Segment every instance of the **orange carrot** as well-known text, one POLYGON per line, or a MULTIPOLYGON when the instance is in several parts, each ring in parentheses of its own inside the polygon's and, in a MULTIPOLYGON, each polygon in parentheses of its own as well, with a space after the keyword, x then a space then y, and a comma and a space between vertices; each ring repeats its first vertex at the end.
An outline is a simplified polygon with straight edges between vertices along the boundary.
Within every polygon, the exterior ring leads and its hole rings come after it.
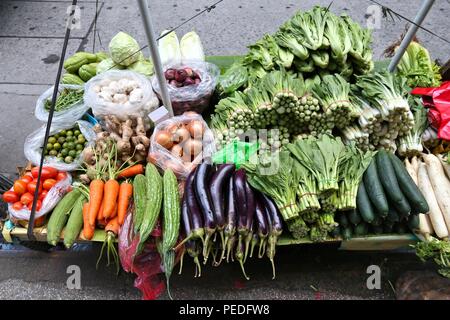
POLYGON ((95 229, 91 227, 91 226, 89 223, 89 218, 88 214, 89 208, 90 207, 89 203, 85 203, 83 206, 83 224, 84 222, 83 231, 83 235, 85 239, 90 240, 93 238, 95 229))
POLYGON ((117 236, 119 232, 120 228, 119 221, 118 223, 118 218, 116 215, 116 217, 109 221, 105 228, 105 232, 109 233, 110 232, 114 233, 115 236, 117 236))
POLYGON ((103 216, 108 219, 113 215, 114 209, 116 205, 120 187, 118 181, 110 178, 105 184, 104 187, 104 207, 103 216))
POLYGON ((123 225, 126 215, 128 208, 129 203, 131 198, 133 194, 133 185, 126 181, 120 185, 118 201, 118 205, 117 212, 119 223, 121 225, 123 225))
POLYGON ((104 213, 104 198, 101 204, 100 208, 97 215, 97 222, 100 221, 102 221, 104 218, 103 211, 104 213))
POLYGON ((99 209, 100 209, 103 200, 104 188, 105 183, 100 179, 95 179, 91 181, 90 186, 90 193, 89 191, 90 197, 89 202, 90 204, 88 213, 89 223, 94 229, 95 227, 96 221, 99 209))
POLYGON ((119 178, 127 178, 136 176, 138 174, 143 174, 144 172, 144 166, 141 164, 137 164, 126 168, 119 172, 118 177, 119 178))
POLYGON ((117 215, 117 211, 118 207, 117 202, 114 207, 113 213, 112 214, 109 218, 109 220, 110 220, 116 217, 117 215))

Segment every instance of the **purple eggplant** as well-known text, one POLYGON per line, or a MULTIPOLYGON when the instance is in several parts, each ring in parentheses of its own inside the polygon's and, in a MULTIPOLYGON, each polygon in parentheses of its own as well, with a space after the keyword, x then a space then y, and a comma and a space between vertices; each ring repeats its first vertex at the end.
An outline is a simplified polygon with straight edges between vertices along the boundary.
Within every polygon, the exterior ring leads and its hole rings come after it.
POLYGON ((246 214, 245 248, 245 252, 244 263, 246 260, 249 252, 250 244, 252 240, 252 234, 254 230, 253 225, 254 227, 254 219, 256 207, 256 203, 255 194, 248 181, 245 181, 245 187, 247 203, 246 214))
POLYGON ((228 182, 228 187, 226 197, 227 197, 226 202, 226 214, 227 222, 226 226, 224 230, 225 239, 224 241, 226 245, 227 249, 227 262, 229 262, 229 257, 233 247, 234 243, 234 236, 236 232, 236 217, 237 213, 235 204, 234 191, 234 183, 233 178, 230 178, 228 182))
POLYGON ((271 222, 269 235, 268 238, 267 256, 271 262, 272 266, 273 274, 273 278, 274 280, 276 275, 275 270, 274 259, 276 251, 276 245, 278 238, 282 233, 282 221, 277 207, 273 201, 268 197, 262 193, 265 206, 271 222))
POLYGON ((253 256, 254 249, 259 242, 260 244, 260 240, 261 240, 256 232, 253 232, 252 237, 250 251, 249 257, 252 258, 253 256))
POLYGON ((233 176, 234 186, 234 195, 236 207, 237 215, 237 230, 239 234, 246 235, 247 227, 247 201, 246 178, 246 172, 242 169, 240 169, 235 172, 233 176))
POLYGON ((235 169, 234 164, 223 164, 218 167, 217 171, 213 173, 210 182, 210 189, 209 187, 213 207, 216 226, 221 238, 222 244, 222 250, 223 250, 221 258, 222 259, 224 255, 225 249, 224 233, 223 231, 226 225, 225 206, 225 199, 224 192, 233 173, 235 169))
POLYGON ((256 199, 255 221, 257 228, 257 233, 260 239, 259 246, 258 257, 261 258, 263 257, 266 249, 266 242, 270 232, 269 227, 269 222, 267 218, 268 216, 266 208, 263 201, 262 195, 258 192, 256 199))
POLYGON ((211 248, 210 243, 211 236, 215 233, 216 229, 216 225, 211 198, 209 191, 209 176, 212 169, 211 165, 206 163, 202 163, 197 167, 194 182, 194 187, 196 198, 201 208, 203 215, 204 221, 205 235, 206 233, 203 249, 204 262, 206 263, 209 255, 209 251, 211 248))

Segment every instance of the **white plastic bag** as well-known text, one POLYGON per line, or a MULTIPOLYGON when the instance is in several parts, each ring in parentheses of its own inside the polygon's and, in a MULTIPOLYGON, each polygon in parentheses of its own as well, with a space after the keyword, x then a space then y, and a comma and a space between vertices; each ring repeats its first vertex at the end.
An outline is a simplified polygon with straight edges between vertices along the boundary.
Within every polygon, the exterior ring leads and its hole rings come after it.
MULTIPOLYGON (((74 122, 80 119, 87 111, 90 108, 84 104, 83 99, 73 105, 69 108, 58 112, 54 111, 52 122, 56 123, 65 122, 74 122)), ((53 94, 54 86, 45 91, 38 99, 36 104, 35 113, 36 118, 41 121, 47 122, 48 118, 48 112, 45 108, 45 104, 46 100, 51 99, 53 94)), ((64 89, 83 89, 83 86, 78 85, 60 84, 59 89, 60 93, 64 89)))
POLYGON ((205 160, 208 161, 216 151, 213 132, 208 127, 206 123, 200 115, 192 113, 189 113, 184 115, 171 118, 160 123, 155 127, 151 140, 148 160, 152 162, 162 169, 164 170, 170 167, 174 172, 178 178, 185 179, 195 166, 205 160), (168 150, 156 142, 155 138, 157 133, 178 124, 187 124, 194 120, 201 120, 205 128, 201 142, 202 142, 202 149, 192 162, 183 161, 182 158, 173 154, 168 150))
POLYGON ((144 76, 135 72, 124 70, 111 70, 100 74, 90 79, 85 85, 84 101, 87 106, 92 108, 94 116, 100 119, 105 115, 116 115, 120 120, 125 120, 131 116, 138 116, 146 118, 148 114, 159 106, 159 101, 152 89, 151 82, 144 76), (123 95, 129 96, 129 101, 113 103, 110 94, 117 93, 124 99, 123 95), (140 89, 138 98, 131 98, 134 84, 140 89), (117 89, 117 91, 105 90, 101 95, 99 89, 107 86, 117 89), (118 83, 122 80, 122 84, 118 83))
MULTIPOLYGON (((32 133, 26 138, 24 146, 24 153, 26 158, 35 165, 39 165, 40 163, 45 136, 46 127, 45 125, 32 133)), ((50 166, 60 171, 73 171, 79 168, 83 161, 81 152, 79 157, 75 159, 72 163, 66 163, 52 156, 46 156, 44 160, 44 165, 50 166)), ((96 135, 93 129, 93 125, 86 121, 81 120, 74 122, 79 125, 80 130, 84 137, 89 142, 86 147, 91 146, 95 141, 96 135)), ((74 125, 74 123, 53 123, 50 130, 50 135, 56 134, 62 130, 71 129, 74 125)))
MULTIPOLYGON (((215 64, 199 61, 183 61, 183 64, 173 64, 164 66, 164 71, 171 69, 177 69, 190 68, 200 75, 201 83, 182 87, 176 87, 168 84, 167 86, 173 110, 175 115, 180 115, 187 111, 194 111, 198 113, 201 113, 208 107, 216 86, 220 72, 219 68, 215 64)), ((152 85, 159 97, 161 96, 161 92, 157 78, 155 75, 152 79, 152 85)))
MULTIPOLYGON (((68 192, 72 182, 72 176, 68 173, 66 178, 60 181, 53 186, 48 192, 42 203, 40 210, 35 212, 35 218, 40 218, 48 213, 53 210, 53 209, 64 196, 68 192)), ((9 203, 8 208, 9 214, 13 217, 19 220, 29 220, 30 215, 31 211, 25 208, 20 210, 16 210, 13 208, 13 204, 9 203)))

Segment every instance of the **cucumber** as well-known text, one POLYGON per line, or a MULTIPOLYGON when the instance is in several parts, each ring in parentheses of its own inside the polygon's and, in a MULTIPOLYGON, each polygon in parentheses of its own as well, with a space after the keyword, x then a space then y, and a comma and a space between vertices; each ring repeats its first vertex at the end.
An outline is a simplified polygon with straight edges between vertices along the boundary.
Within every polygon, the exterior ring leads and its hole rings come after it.
POLYGON ((368 234, 368 226, 365 222, 361 222, 361 223, 357 225, 354 229, 354 234, 357 236, 364 236, 368 234))
POLYGON ((394 233, 393 232, 394 228, 394 224, 393 224, 389 222, 387 224, 386 221, 383 225, 383 233, 388 234, 394 233))
POLYGON ((387 218, 386 216, 386 220, 391 222, 393 223, 398 222, 400 221, 400 217, 397 211, 393 205, 390 205, 389 208, 389 212, 387 218))
POLYGON ((346 215, 344 213, 340 213, 338 219, 339 219, 338 222, 339 225, 345 228, 349 226, 349 222, 346 215))
POLYGON ((389 154, 390 159, 396 175, 397 180, 401 190, 407 199, 411 206, 416 212, 423 213, 429 213, 429 207, 426 200, 421 192, 407 171, 403 163, 398 157, 393 154, 389 154))
POLYGON ((363 176, 363 182, 367 193, 369 197, 377 212, 380 216, 385 217, 387 216, 389 208, 388 202, 378 175, 375 159, 373 159, 365 172, 363 176))
POLYGON ((353 231, 351 227, 347 227, 342 229, 342 237, 344 240, 348 240, 352 238, 353 234, 353 231))
POLYGON ((397 234, 404 234, 408 232, 408 230, 407 226, 403 223, 396 223, 394 227, 394 232, 397 234))
POLYGON ((88 201, 82 194, 77 200, 74 205, 71 211, 70 216, 64 230, 64 244, 67 249, 71 248, 75 241, 79 236, 83 226, 83 205, 88 201))
POLYGON ((362 219, 363 220, 368 223, 371 223, 375 218, 374 208, 373 207, 370 201, 366 192, 365 187, 363 183, 360 183, 358 190, 357 197, 357 207, 362 219))
POLYGON ((376 216, 374 220, 372 221, 371 225, 374 226, 381 226, 383 223, 383 219, 381 217, 377 216, 376 216))
POLYGON ((372 229, 372 233, 377 235, 382 234, 383 234, 384 230, 383 226, 372 226, 371 231, 372 229))
POLYGON ((407 215, 411 212, 411 208, 406 198, 403 194, 399 186, 393 166, 387 151, 383 150, 380 150, 375 157, 376 161, 377 169, 380 180, 386 193, 387 197, 395 207, 400 214, 407 215))
POLYGON ((354 224, 352 225, 357 225, 362 221, 361 216, 358 211, 359 210, 355 209, 347 212, 347 217, 350 223, 354 224))
POLYGON ((47 227, 47 242, 51 245, 56 246, 56 245, 60 239, 61 232, 66 224, 70 214, 78 198, 82 195, 80 189, 74 189, 65 195, 59 202, 54 209, 50 217, 47 227))
POLYGON ((410 215, 407 220, 407 223, 410 230, 414 231, 418 229, 419 229, 420 221, 419 216, 417 215, 410 215))

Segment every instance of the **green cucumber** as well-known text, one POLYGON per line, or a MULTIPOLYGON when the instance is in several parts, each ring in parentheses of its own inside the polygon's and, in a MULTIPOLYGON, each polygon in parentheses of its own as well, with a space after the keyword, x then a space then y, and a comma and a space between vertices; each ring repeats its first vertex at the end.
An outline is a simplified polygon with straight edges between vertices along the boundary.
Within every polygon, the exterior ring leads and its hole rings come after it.
POLYGON ((399 213, 403 215, 407 215, 411 212, 411 208, 406 198, 403 194, 398 183, 394 169, 391 161, 387 151, 383 150, 380 150, 375 157, 376 161, 377 169, 380 180, 386 193, 387 197, 390 201, 396 208, 399 213))
POLYGON ((376 216, 374 220, 371 223, 371 225, 376 226, 381 226, 383 223, 383 219, 381 217, 377 216, 376 216))
POLYGON ((426 200, 421 192, 407 171, 403 163, 398 157, 393 154, 389 154, 390 159, 393 167, 395 171, 396 177, 400 188, 410 204, 414 209, 414 211, 421 213, 429 213, 429 207, 426 200))
POLYGON ((372 226, 372 229, 371 227, 373 234, 380 235, 378 234, 383 234, 384 230, 383 226, 372 226))
POLYGON ((338 219, 339 219, 338 222, 339 225, 345 228, 349 226, 349 222, 346 215, 344 213, 340 213, 338 219))
POLYGON ((362 221, 361 216, 358 211, 359 210, 354 209, 347 212, 347 215, 349 222, 353 224, 353 225, 357 225, 362 221))
POLYGON ((374 209, 370 201, 366 191, 363 183, 360 183, 358 190, 357 197, 357 207, 360 214, 362 218, 365 222, 370 223, 375 219, 375 216, 374 209))
POLYGON ((407 220, 407 223, 410 230, 414 231, 418 229, 419 229, 420 221, 419 216, 417 215, 410 215, 407 220))
POLYGON ((394 224, 389 222, 385 222, 383 225, 383 233, 388 234, 394 233, 393 232, 394 228, 394 224))
POLYGON ((394 232, 397 234, 404 234, 408 232, 408 230, 407 226, 403 223, 399 223, 395 224, 394 228, 394 232))
POLYGON ((347 227, 342 229, 342 237, 344 240, 348 240, 352 238, 353 234, 353 231, 351 227, 347 227))
POLYGON ((374 158, 363 175, 363 180, 366 191, 372 203, 376 209, 376 212, 383 217, 387 217, 389 207, 388 202, 378 175, 375 158, 374 158))
POLYGON ((365 222, 361 222, 361 223, 356 226, 355 225, 354 232, 355 236, 364 236, 368 234, 368 226, 365 222))
POLYGON ((390 205, 389 208, 389 212, 387 218, 386 216, 386 220, 391 222, 393 223, 398 222, 400 221, 400 217, 397 211, 393 205, 390 205))

